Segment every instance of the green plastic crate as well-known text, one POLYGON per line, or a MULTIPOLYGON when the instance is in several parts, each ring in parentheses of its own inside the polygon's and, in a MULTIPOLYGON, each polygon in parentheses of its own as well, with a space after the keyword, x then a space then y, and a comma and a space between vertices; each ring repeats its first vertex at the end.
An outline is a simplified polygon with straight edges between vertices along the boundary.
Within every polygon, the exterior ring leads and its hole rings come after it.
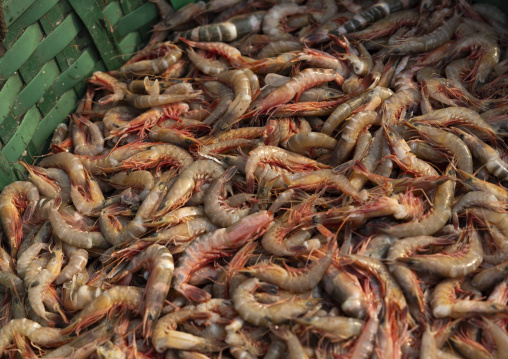
MULTIPOLYGON (((107 71, 117 69, 136 51, 143 47, 150 35, 146 30, 159 21, 158 9, 155 4, 146 0, 1 0, 7 31, 4 41, 0 45, 0 118, 0 191, 5 185, 22 178, 14 162, 21 159, 31 162, 48 148, 48 143, 55 128, 74 110, 78 100, 84 95, 87 80, 95 70, 107 71)), ((184 5, 173 1, 176 7, 184 5)))

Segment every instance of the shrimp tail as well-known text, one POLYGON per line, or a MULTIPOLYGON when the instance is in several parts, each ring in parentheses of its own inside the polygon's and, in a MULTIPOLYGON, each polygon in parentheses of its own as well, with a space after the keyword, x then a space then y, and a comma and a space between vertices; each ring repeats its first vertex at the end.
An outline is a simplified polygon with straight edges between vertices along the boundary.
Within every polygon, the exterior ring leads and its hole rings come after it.
POLYGON ((211 297, 210 293, 209 293, 204 290, 194 286, 187 284, 181 284, 180 288, 185 297, 192 301, 200 303, 208 301, 211 297))

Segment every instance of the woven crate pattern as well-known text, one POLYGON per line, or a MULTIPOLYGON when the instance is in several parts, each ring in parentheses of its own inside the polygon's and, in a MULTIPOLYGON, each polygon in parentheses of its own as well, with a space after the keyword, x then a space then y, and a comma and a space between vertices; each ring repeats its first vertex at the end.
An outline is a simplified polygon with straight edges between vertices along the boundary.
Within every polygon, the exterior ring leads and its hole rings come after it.
POLYGON ((152 3, 144 0, 1 0, 8 31, 2 46, 4 53, 0 60, 0 188, 21 177, 13 163, 21 159, 30 162, 45 150, 52 133, 58 124, 65 120, 85 91, 87 78, 95 71, 115 70, 119 67, 149 39, 151 27, 158 21, 157 7, 152 3))

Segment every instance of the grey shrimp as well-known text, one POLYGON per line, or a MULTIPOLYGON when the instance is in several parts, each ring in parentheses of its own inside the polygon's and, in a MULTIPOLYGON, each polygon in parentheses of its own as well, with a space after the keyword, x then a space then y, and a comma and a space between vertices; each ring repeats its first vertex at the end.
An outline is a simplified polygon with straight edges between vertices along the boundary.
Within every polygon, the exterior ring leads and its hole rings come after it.
POLYGON ((234 92, 227 86, 217 81, 210 81, 203 83, 203 85, 207 91, 220 99, 219 103, 217 105, 203 121, 204 124, 210 125, 219 119, 228 109, 230 105, 233 101, 235 97, 234 92))
POLYGON ((268 11, 264 17, 262 27, 263 33, 269 36, 274 39, 284 39, 286 40, 291 39, 292 36, 288 33, 285 32, 280 29, 280 23, 282 18, 292 15, 304 14, 309 10, 303 6, 299 6, 295 4, 282 4, 280 5, 275 5, 268 11))
POLYGON ((261 264, 241 270, 261 280, 275 284, 281 288, 287 290, 294 292, 302 292, 310 290, 316 286, 321 280, 324 274, 331 263, 335 254, 337 248, 337 244, 335 238, 330 238, 329 244, 326 250, 326 255, 323 256, 310 266, 302 269, 295 269, 290 271, 274 264, 261 264))
POLYGON ((181 172, 174 183, 169 190, 160 208, 155 214, 156 217, 160 217, 165 214, 186 202, 190 197, 195 188, 203 182, 209 182, 217 178, 224 173, 224 169, 220 165, 213 161, 209 160, 199 160, 192 163, 181 172))
POLYGON ((363 111, 356 114, 348 121, 346 126, 345 126, 340 139, 335 149, 333 150, 330 161, 334 165, 338 165, 344 162, 352 152, 357 141, 358 136, 363 128, 370 125, 381 125, 381 117, 376 111, 363 111))
POLYGON ((408 125, 437 145, 446 149, 452 153, 457 163, 457 168, 467 173, 472 174, 473 170, 473 166, 472 157, 467 145, 458 137, 444 130, 425 125, 418 123, 408 123, 408 125))
POLYGON ((223 197, 224 188, 227 182, 231 180, 236 173, 238 167, 231 167, 212 183, 205 196, 204 203, 204 211, 214 224, 221 227, 228 227, 239 221, 242 218, 249 214, 250 208, 234 208, 229 206, 225 201, 223 197))
POLYGON ((39 324, 29 319, 13 319, 1 328, 0 329, 0 357, 4 354, 6 347, 10 345, 14 340, 16 334, 28 337, 33 344, 45 346, 50 346, 65 342, 66 340, 65 335, 64 337, 61 329, 47 327, 43 327, 39 324))
POLYGON ((166 247, 157 244, 153 244, 145 249, 137 256, 131 260, 126 268, 119 276, 119 279, 128 274, 135 272, 144 266, 150 273, 144 294, 145 298, 140 309, 143 316, 143 331, 147 337, 151 336, 153 323, 159 318, 166 297, 169 291, 170 286, 174 269, 174 265, 173 258, 170 252, 166 247))
POLYGON ((487 168, 488 171, 501 180, 508 180, 508 164, 498 155, 497 151, 476 137, 469 134, 457 128, 452 129, 464 143, 465 142, 474 157, 487 168))
POLYGON ((318 304, 315 299, 296 299, 290 302, 275 304, 269 306, 258 303, 252 293, 262 284, 257 278, 252 278, 245 281, 238 286, 234 292, 233 297, 233 301, 235 308, 244 320, 252 324, 259 326, 267 326, 273 324, 280 324, 286 322, 292 318, 302 315, 318 304))
MULTIPOLYGON (((432 235, 441 229, 451 217, 451 207, 453 203, 453 199, 455 190, 455 179, 451 179, 438 186, 434 198, 433 208, 422 219, 392 226, 382 229, 382 231, 396 237, 412 237, 424 235, 432 235)), ((444 173, 453 177, 455 172, 450 165, 444 173)))
POLYGON ((451 38, 461 19, 461 15, 459 14, 454 16, 445 23, 430 33, 423 36, 403 39, 398 44, 390 46, 389 53, 397 55, 404 55, 424 52, 435 49, 444 44, 451 38))
POLYGON ((249 78, 245 72, 241 70, 233 70, 231 71, 223 72, 218 76, 218 80, 226 83, 233 87, 235 96, 235 98, 229 107, 227 111, 223 114, 221 119, 216 123, 216 128, 222 132, 227 130, 234 124, 239 121, 242 115, 246 112, 250 105, 252 100, 251 82, 250 82, 249 78))
POLYGON ((111 246, 109 244, 100 232, 87 232, 73 227, 66 222, 57 209, 53 206, 50 210, 49 218, 55 234, 63 241, 78 248, 90 249, 91 248, 107 248, 111 246))
POLYGON ((88 251, 70 245, 64 242, 63 247, 64 252, 69 259, 67 264, 61 271, 59 275, 53 282, 56 286, 72 280, 73 276, 78 274, 85 268, 88 261, 89 256, 88 251))

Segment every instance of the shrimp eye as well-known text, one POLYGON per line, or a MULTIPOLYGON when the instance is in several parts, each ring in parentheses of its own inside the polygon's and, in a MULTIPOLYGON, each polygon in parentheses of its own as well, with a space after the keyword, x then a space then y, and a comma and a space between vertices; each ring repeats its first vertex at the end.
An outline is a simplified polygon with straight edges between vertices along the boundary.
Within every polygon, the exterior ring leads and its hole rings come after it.
POLYGON ((396 54, 400 52, 401 50, 399 48, 395 48, 397 49, 394 49, 394 53, 396 54))
POLYGON ((189 139, 187 139, 186 138, 185 143, 190 145, 190 144, 194 143, 189 139))

